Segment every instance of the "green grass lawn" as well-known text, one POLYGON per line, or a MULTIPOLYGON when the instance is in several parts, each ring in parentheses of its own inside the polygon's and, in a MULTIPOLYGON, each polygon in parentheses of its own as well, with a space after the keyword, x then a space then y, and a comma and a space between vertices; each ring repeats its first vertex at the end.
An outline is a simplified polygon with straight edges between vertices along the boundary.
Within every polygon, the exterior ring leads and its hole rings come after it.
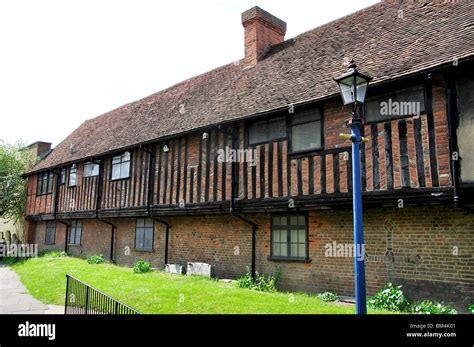
MULTIPOLYGON (((155 314, 299 314, 353 314, 355 310, 354 306, 324 302, 316 297, 301 293, 266 293, 238 287, 235 283, 228 283, 197 276, 185 276, 168 274, 161 272, 154 272, 143 274, 134 274, 132 269, 109 264, 92 265, 81 259, 70 257, 53 257, 51 253, 40 257, 31 259, 11 265, 12 269, 18 273, 22 282, 33 296, 46 304, 64 305, 66 272, 94 287, 144 313, 155 314)), ((371 313, 390 313, 390 312, 370 310, 371 313)))

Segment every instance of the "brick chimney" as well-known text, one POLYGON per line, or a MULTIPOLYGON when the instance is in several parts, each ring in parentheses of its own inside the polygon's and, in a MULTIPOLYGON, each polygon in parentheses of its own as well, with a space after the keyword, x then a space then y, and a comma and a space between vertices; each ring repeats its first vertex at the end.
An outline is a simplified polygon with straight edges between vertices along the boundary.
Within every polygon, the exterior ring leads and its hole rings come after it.
POLYGON ((245 30, 245 56, 244 61, 245 67, 252 67, 256 65, 258 61, 263 59, 273 44, 274 45, 283 42, 286 31, 286 23, 278 18, 256 6, 242 13, 242 24, 245 30))

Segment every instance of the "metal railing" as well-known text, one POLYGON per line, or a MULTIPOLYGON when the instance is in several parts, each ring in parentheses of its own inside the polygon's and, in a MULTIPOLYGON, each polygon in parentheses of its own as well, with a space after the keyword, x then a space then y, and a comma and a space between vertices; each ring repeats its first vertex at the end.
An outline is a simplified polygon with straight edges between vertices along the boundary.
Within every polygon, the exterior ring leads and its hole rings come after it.
POLYGON ((65 310, 65 314, 84 314, 89 315, 106 314, 110 315, 125 314, 141 314, 140 312, 119 301, 72 276, 66 273, 66 287, 65 310))

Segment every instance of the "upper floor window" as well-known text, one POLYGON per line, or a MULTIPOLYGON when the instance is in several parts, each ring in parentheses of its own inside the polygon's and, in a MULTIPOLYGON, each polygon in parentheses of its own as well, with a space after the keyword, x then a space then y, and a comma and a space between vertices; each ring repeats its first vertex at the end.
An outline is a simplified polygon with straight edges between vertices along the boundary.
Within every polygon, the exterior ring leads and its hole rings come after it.
POLYGON ((111 178, 112 180, 116 179, 120 179, 127 178, 130 176, 130 153, 127 151, 121 155, 115 156, 112 159, 112 169, 111 178))
POLYGON ((99 171, 100 165, 97 163, 90 162, 84 164, 84 172, 83 177, 99 176, 99 171))
POLYGON ((79 245, 81 244, 82 232, 82 221, 80 220, 73 220, 71 223, 70 229, 69 233, 68 244, 73 245, 79 245))
POLYGON ((366 122, 379 122, 399 118, 418 115, 426 113, 425 104, 424 87, 421 85, 418 86, 395 90, 379 95, 367 98, 365 105, 365 118, 366 122))
POLYGON ((77 184, 77 167, 75 164, 71 166, 69 174, 69 186, 76 186, 77 184))
POLYGON ((307 246, 308 242, 307 216, 303 214, 292 214, 290 215, 275 215, 272 217, 271 252, 272 257, 279 258, 302 259, 308 259, 308 250, 307 246))
POLYGON ((272 141, 274 140, 281 139, 286 137, 286 117, 280 117, 276 118, 254 122, 249 125, 249 144, 254 144, 272 141))
POLYGON ((45 238, 45 242, 44 243, 48 245, 51 245, 55 243, 56 223, 53 221, 50 221, 46 222, 45 238))
POLYGON ((49 172, 45 173, 43 173, 38 175, 37 188, 37 195, 41 195, 48 194, 52 193, 53 181, 53 174, 49 172))
POLYGON ((67 169, 66 168, 62 168, 64 169, 61 169, 60 176, 60 184, 65 184, 66 182, 67 169))
POLYGON ((301 151, 315 149, 321 149, 322 145, 322 116, 320 108, 316 108, 310 110, 300 111, 294 114, 291 119, 291 148, 292 152, 296 152, 301 151))
POLYGON ((135 246, 137 250, 153 251, 154 226, 153 219, 147 218, 138 218, 136 222, 135 246))

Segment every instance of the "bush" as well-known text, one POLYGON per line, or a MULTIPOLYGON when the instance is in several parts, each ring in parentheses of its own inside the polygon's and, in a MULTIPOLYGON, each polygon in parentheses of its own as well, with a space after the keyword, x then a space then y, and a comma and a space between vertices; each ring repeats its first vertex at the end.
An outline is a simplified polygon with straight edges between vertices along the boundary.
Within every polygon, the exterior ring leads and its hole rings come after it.
POLYGON ((151 271, 151 264, 152 263, 141 260, 139 260, 134 264, 133 271, 135 273, 145 273, 151 271))
POLYGON ((87 258, 87 262, 90 264, 99 264, 104 263, 105 259, 103 255, 101 254, 99 255, 94 255, 90 256, 87 258))
POLYGON ((368 305, 375 309, 382 309, 392 311, 402 312, 410 310, 410 304, 408 300, 405 296, 402 290, 402 286, 395 286, 391 283, 387 283, 384 287, 376 293, 373 297, 369 298, 368 305))
POLYGON ((474 304, 470 304, 468 307, 468 312, 472 313, 473 315, 474 313, 474 304))
POLYGON ((247 288, 260 291, 269 292, 275 292, 277 289, 277 285, 281 275, 281 273, 277 272, 268 276, 263 275, 256 272, 254 281, 251 274, 247 268, 247 273, 243 276, 238 279, 237 282, 238 286, 242 288, 247 288))
POLYGON ((325 292, 317 295, 318 298, 326 302, 332 302, 339 301, 339 298, 337 294, 330 292, 325 292))
POLYGON ((413 313, 424 314, 456 314, 457 312, 455 309, 449 306, 442 303, 434 302, 429 300, 425 300, 416 304, 413 308, 413 313))

